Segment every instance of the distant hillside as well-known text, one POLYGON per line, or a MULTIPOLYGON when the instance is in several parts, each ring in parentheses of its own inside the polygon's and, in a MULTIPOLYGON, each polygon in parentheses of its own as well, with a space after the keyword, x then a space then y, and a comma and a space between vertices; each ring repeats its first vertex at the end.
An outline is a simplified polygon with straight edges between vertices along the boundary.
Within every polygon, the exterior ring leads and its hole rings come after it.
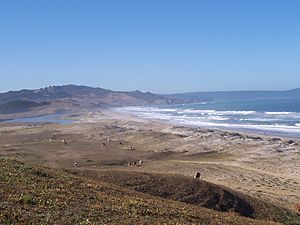
POLYGON ((221 92, 223 91, 217 92, 201 92, 181 93, 175 94, 163 95, 164 97, 169 98, 179 99, 183 101, 199 102, 208 101, 214 101, 231 100, 235 100, 258 99, 263 99, 286 98, 300 98, 300 88, 297 88, 299 89, 295 89, 286 91, 227 91, 221 92))
MULTIPOLYGON (((133 91, 129 92, 121 91, 114 91, 96 87, 92 87, 73 85, 66 85, 62 86, 51 86, 44 88, 33 90, 10 91, 5 93, 0 93, 0 104, 3 104, 19 100, 37 102, 50 102, 52 103, 59 102, 61 106, 64 103, 71 107, 92 108, 101 107, 138 106, 159 105, 189 103, 208 101, 237 100, 256 99, 292 98, 300 98, 300 89, 295 89, 287 91, 239 91, 217 92, 203 92, 183 93, 166 95, 154 94, 149 92, 133 91)), ((2 113, 6 113, 4 110, 2 113)), ((9 113, 9 108, 7 110, 9 113)))
POLYGON ((40 102, 45 101, 55 101, 60 100, 73 101, 75 105, 83 105, 92 107, 107 106, 123 106, 146 105, 156 105, 161 104, 180 103, 181 101, 150 93, 149 92, 145 93, 138 91, 129 92, 113 91, 105 89, 100 88, 96 88, 84 86, 70 85, 66 85, 62 86, 52 86, 35 90, 29 90, 11 91, 4 93, 0 93, 0 105, 8 102, 17 100, 34 101, 40 102))
POLYGON ((36 107, 44 106, 50 104, 46 102, 39 103, 31 101, 19 100, 14 100, 16 101, 12 101, 2 104, 0 104, 0 114, 4 114, 19 113, 30 111, 32 109, 36 107))

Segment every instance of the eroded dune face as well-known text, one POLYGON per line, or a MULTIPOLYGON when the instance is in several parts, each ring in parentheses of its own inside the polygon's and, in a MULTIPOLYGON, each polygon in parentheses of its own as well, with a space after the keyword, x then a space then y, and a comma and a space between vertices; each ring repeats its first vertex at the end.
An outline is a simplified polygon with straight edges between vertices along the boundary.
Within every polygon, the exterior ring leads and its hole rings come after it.
POLYGON ((251 197, 224 187, 207 182, 202 180, 194 179, 190 177, 180 175, 160 174, 132 171, 104 171, 97 173, 98 179, 141 192, 156 196, 183 202, 207 208, 222 212, 233 212, 242 216, 260 219, 272 220, 274 221, 283 222, 292 217, 293 213, 289 210, 278 207, 273 204, 265 202, 257 198, 251 197))

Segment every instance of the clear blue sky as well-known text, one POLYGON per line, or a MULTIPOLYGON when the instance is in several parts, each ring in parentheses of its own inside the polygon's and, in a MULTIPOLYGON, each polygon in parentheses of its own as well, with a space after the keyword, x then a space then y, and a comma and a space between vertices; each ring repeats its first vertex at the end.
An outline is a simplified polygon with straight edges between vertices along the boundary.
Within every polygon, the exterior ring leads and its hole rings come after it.
POLYGON ((71 83, 102 87, 117 90, 140 90, 161 93, 216 90, 248 90, 269 89, 280 90, 300 87, 300 1, 296 0, 140 0, 25 0, 0 0, 0 92, 25 88, 37 88, 50 85, 58 85, 71 83))

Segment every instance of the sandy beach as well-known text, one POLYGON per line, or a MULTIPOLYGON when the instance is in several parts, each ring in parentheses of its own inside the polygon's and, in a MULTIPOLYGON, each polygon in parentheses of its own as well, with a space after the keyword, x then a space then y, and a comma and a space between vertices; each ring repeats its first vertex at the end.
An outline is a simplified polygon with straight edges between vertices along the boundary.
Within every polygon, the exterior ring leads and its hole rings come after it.
POLYGON ((87 113, 71 115, 75 122, 70 124, 60 124, 42 123, 30 124, 0 123, 0 130, 1 135, 0 144, 0 153, 2 157, 11 158, 30 164, 83 172, 88 176, 94 176, 99 171, 108 169, 123 170, 131 170, 173 174, 180 174, 192 177, 196 172, 200 172, 203 180, 228 187, 232 189, 290 209, 300 202, 300 141, 296 139, 266 136, 228 131, 178 126, 151 120, 147 120, 109 110, 104 110, 87 113), (131 161, 142 162, 142 166, 127 166, 131 161))

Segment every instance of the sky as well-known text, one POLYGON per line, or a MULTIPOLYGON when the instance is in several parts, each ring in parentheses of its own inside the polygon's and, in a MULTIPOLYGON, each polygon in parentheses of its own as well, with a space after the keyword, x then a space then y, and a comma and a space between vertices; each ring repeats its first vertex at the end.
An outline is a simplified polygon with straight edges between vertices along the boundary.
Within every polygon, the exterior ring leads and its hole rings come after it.
POLYGON ((0 0, 0 92, 23 89, 33 89, 51 85, 78 84, 115 90, 139 90, 157 93, 172 93, 200 91, 251 90, 284 90, 300 87, 300 1, 294 0, 145 0, 0 0))

